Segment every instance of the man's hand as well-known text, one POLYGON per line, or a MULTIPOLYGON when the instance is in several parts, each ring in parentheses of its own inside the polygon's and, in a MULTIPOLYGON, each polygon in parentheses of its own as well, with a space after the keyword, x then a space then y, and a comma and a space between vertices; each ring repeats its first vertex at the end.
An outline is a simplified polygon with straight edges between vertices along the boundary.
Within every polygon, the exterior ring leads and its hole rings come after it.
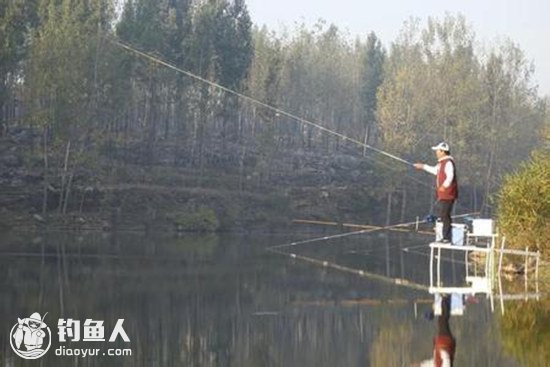
POLYGON ((438 191, 440 192, 444 192, 445 188, 442 184, 440 187, 439 185, 438 191))
POLYGON ((422 163, 415 163, 414 166, 417 170, 423 170, 424 164, 422 163))

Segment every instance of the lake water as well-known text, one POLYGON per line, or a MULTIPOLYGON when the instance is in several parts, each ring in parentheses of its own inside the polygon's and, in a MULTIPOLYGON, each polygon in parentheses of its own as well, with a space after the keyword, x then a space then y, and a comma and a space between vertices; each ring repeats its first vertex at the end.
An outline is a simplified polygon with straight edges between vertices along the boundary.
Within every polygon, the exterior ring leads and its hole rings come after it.
MULTIPOLYGON (((436 324, 427 318, 433 298, 426 292, 321 267, 266 251, 267 247, 319 235, 314 233, 278 235, 215 235, 177 237, 166 234, 147 235, 131 233, 10 233, 0 235, 0 364, 4 366, 264 366, 407 366, 431 357, 436 324), (39 313, 52 332, 51 349, 38 361, 26 361, 15 355, 10 346, 10 329, 21 319, 35 312, 39 313), (125 343, 120 335, 115 342, 83 341, 83 324, 86 319, 104 320, 105 339, 109 339, 118 319, 124 319, 123 328, 131 342, 125 343), (81 339, 60 344, 58 336, 59 318, 81 320, 81 339), (101 350, 98 356, 79 356, 55 355, 72 348, 101 350), (131 356, 104 356, 105 351, 116 348, 131 350, 131 356)), ((390 277, 404 278, 427 285, 428 258, 419 253, 403 252, 403 248, 427 244, 430 238, 403 233, 374 233, 333 241, 322 241, 292 248, 293 252, 390 277)), ((455 366, 519 366, 517 362, 504 350, 496 312, 492 313, 485 297, 479 297, 473 304, 467 306, 464 316, 451 318, 451 327, 457 342, 455 366)), ((449 265, 444 271, 448 277, 460 277, 461 264, 449 265)))

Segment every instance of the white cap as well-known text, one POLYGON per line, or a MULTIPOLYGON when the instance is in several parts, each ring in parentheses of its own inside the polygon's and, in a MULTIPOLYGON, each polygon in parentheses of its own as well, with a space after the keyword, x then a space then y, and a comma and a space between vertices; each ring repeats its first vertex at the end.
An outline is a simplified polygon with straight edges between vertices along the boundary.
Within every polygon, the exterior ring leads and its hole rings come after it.
POLYGON ((443 142, 442 142, 437 145, 432 147, 431 149, 435 151, 435 150, 439 150, 446 151, 446 152, 450 151, 449 145, 447 143, 443 142))

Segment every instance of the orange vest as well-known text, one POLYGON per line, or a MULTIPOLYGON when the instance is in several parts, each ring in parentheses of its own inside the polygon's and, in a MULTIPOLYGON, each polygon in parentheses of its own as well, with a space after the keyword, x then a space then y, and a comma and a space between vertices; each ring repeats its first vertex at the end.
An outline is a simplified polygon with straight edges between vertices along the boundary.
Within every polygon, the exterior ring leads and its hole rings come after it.
POLYGON ((449 158, 445 158, 439 162, 439 167, 436 179, 436 190, 437 200, 455 201, 458 197, 458 191, 457 176, 456 167, 453 160, 449 158), (441 191, 439 189, 443 184, 446 179, 445 166, 448 164, 452 164, 454 169, 454 176, 450 186, 441 191))

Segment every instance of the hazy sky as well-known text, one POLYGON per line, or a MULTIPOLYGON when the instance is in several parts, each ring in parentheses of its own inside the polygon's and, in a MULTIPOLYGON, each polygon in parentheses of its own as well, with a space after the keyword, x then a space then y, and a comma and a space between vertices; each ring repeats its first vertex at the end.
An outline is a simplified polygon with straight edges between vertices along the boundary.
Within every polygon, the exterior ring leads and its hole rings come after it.
POLYGON ((536 67, 534 82, 539 85, 539 94, 550 95, 550 0, 381 0, 377 1, 359 0, 246 0, 253 22, 259 25, 265 24, 270 28, 277 30, 283 25, 291 26, 296 22, 303 21, 307 24, 312 24, 321 18, 354 35, 364 35, 373 30, 387 47, 396 38, 404 21, 413 16, 425 19, 429 16, 442 18, 446 12, 463 14, 474 29, 479 45, 492 43, 497 37, 507 36, 520 45, 525 52, 528 59, 534 61, 536 67))

